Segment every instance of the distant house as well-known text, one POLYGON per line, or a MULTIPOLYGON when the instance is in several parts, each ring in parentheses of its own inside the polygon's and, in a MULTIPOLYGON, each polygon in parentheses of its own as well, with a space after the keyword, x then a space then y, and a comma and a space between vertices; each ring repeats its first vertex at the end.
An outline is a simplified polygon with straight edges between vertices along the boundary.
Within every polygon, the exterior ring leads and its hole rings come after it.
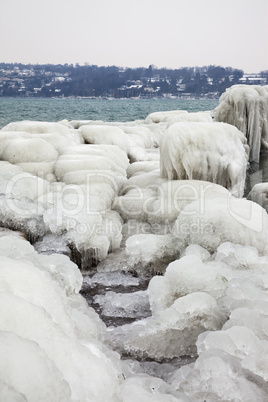
POLYGON ((243 84, 252 85, 266 85, 266 78, 262 78, 259 74, 244 74, 244 76, 243 77, 239 79, 239 83, 243 84))

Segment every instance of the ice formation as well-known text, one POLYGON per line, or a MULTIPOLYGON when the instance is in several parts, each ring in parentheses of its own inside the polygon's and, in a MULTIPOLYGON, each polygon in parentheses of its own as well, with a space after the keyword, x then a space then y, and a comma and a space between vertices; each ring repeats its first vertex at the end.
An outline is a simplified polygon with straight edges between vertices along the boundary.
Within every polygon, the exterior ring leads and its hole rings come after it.
POLYGON ((79 129, 86 143, 91 144, 107 144, 116 145, 120 148, 127 153, 129 148, 128 139, 127 135, 118 127, 107 126, 95 125, 84 125, 79 129))
POLYGON ((247 164, 247 150, 246 140, 243 134, 233 126, 222 123, 176 123, 169 127, 162 139, 160 146, 160 162, 161 176, 170 180, 175 179, 183 180, 187 179, 204 180, 219 184, 225 187, 238 197, 243 196, 247 164))
POLYGON ((178 239, 170 234, 161 235, 159 234, 138 234, 129 237, 126 242, 126 254, 128 261, 128 265, 129 269, 139 271, 149 270, 151 266, 155 272, 161 272, 167 263, 175 259, 180 253, 182 245, 178 239))
POLYGON ((227 199, 230 195, 229 191, 222 186, 209 182, 198 180, 169 180, 160 178, 159 169, 144 173, 134 174, 123 187, 120 196, 115 197, 113 208, 119 212, 123 219, 135 219, 142 222, 151 223, 153 232, 160 234, 164 229, 164 232, 171 230, 171 226, 175 221, 184 207, 195 200, 204 199, 208 197, 212 199, 223 196, 227 199))
POLYGON ((112 357, 100 342, 104 335, 105 327, 96 314, 86 306, 82 297, 78 295, 82 282, 82 278, 78 268, 65 257, 54 255, 49 256, 50 262, 46 260, 46 256, 38 255, 32 246, 25 240, 5 231, 0 238, 1 266, 0 270, 1 292, 1 361, 0 368, 2 381, 18 393, 23 395, 28 401, 35 401, 40 399, 48 401, 55 400, 104 400, 110 394, 110 400, 114 400, 119 386, 116 365, 116 356, 112 357), (62 278, 69 284, 67 289, 63 285, 62 278), (20 366, 20 362, 27 361, 27 366, 20 366), (62 276, 55 275, 57 268, 62 276), (50 263, 53 270, 49 270, 50 263), (12 244, 11 248, 6 246, 12 244))
POLYGON ((260 205, 268 212, 268 183, 259 183, 255 185, 254 185, 249 194, 248 195, 247 199, 252 201, 255 202, 260 205))
POLYGON ((148 296, 146 291, 138 291, 133 293, 129 293, 119 294, 113 291, 109 291, 104 295, 96 295, 94 298, 94 302, 100 305, 102 314, 103 315, 111 317, 141 318, 146 316, 151 315, 148 296))
POLYGON ((197 244, 211 251, 215 251, 220 244, 228 241, 247 246, 252 246, 257 248, 262 255, 268 252, 268 217, 266 211, 257 204, 251 201, 244 199, 240 199, 230 196, 211 199, 207 197, 191 203, 186 206, 178 217, 173 228, 173 234, 187 245, 192 244, 197 244))
POLYGON ((185 251, 185 256, 171 263, 168 267, 164 276, 156 276, 151 279, 148 290, 153 316, 145 319, 110 330, 110 342, 124 353, 142 357, 151 357, 161 360, 189 353, 199 353, 195 363, 181 367, 166 378, 167 382, 186 399, 193 400, 206 398, 210 400, 256 400, 261 402, 267 399, 267 388, 268 368, 265 361, 268 349, 267 316, 267 277, 268 258, 259 256, 256 248, 227 242, 220 245, 215 254, 211 255, 199 246, 191 245, 185 251))
POLYGON ((65 245, 70 247, 72 258, 79 262, 81 266, 85 268, 105 258, 108 252, 119 247, 121 240, 121 219, 116 211, 111 211, 111 206, 115 197, 119 192, 126 179, 126 172, 129 162, 125 152, 113 145, 82 145, 81 135, 76 130, 67 128, 59 124, 36 122, 18 122, 7 126, 0 131, 1 145, 1 181, 0 218, 2 225, 15 229, 24 230, 32 241, 41 240, 44 235, 49 234, 60 235, 65 238, 65 245), (62 143, 59 148, 42 136, 51 135, 55 129, 55 136, 63 136, 69 141, 62 143), (22 134, 20 130, 25 130, 22 134))
POLYGON ((242 85, 235 85, 225 91, 227 92, 222 94, 219 105, 215 111, 215 121, 228 123, 235 126, 244 133, 247 139, 250 150, 249 157, 250 161, 258 162, 260 154, 261 146, 268 150, 268 94, 267 87, 242 85))
POLYGON ((154 123, 167 123, 172 124, 178 121, 193 122, 193 121, 198 122, 212 122, 212 117, 210 112, 200 112, 190 113, 186 111, 182 110, 174 110, 172 111, 158 112, 154 112, 147 116, 148 117, 144 120, 147 124, 154 123))
MULTIPOLYGON (((226 112, 231 93, 242 111, 239 127, 212 121, 210 112, 190 113, 183 111, 157 112, 150 115, 143 121, 106 123, 101 121, 21 122, 11 123, 0 131, 0 224, 0 300, 0 401, 105 401, 109 402, 158 401, 228 400, 265 402, 268 394, 267 382, 268 324, 267 318, 268 220, 266 210, 266 184, 254 186, 247 200, 242 198, 247 162, 246 122, 256 129, 258 120, 263 144, 267 143, 266 88, 240 86, 224 96, 216 114, 224 110, 230 118, 233 112, 226 112), (83 270, 98 264, 84 279, 72 258, 83 270), (4 228, 20 230, 17 234, 4 228), (29 363, 21 369, 20 361, 29 363), (117 351, 125 357, 122 361, 117 351)), ((251 150, 256 148, 257 140, 252 137, 251 150)))

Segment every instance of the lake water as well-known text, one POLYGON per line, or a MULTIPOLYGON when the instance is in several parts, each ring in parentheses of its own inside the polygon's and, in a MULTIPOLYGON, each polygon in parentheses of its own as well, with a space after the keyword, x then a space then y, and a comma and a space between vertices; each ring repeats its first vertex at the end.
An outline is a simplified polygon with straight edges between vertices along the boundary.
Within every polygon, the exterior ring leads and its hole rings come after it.
POLYGON ((196 99, 183 100, 179 99, 120 99, 108 100, 104 99, 58 98, 8 98, 2 97, 0 100, 0 128, 13 121, 28 120, 51 121, 56 122, 64 119, 71 120, 92 120, 115 121, 129 121, 143 119, 149 114, 153 112, 179 109, 191 112, 213 110, 218 104, 218 100, 196 99))

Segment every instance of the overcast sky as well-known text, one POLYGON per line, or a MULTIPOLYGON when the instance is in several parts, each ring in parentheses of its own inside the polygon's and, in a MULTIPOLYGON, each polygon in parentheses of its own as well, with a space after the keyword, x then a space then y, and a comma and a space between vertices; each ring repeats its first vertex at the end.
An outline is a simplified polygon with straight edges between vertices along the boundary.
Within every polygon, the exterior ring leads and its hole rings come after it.
POLYGON ((147 67, 151 64, 161 67, 177 68, 187 66, 219 65, 243 69, 246 73, 257 72, 268 69, 268 0, 263 0, 0 0, 0 62, 45 63, 59 64, 70 63, 105 65, 113 65, 125 67, 147 67))

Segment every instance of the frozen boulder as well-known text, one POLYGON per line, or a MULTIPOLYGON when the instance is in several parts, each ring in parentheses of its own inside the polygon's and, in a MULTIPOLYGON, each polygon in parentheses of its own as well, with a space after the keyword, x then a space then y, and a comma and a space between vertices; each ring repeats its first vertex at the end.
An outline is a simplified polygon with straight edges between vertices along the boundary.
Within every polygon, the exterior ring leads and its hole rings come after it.
POLYGON ((39 134, 50 133, 58 135, 71 136, 76 135, 77 138, 79 138, 79 134, 77 132, 75 135, 75 131, 66 126, 66 124, 62 124, 53 122, 41 121, 33 121, 23 120, 25 121, 12 122, 7 125, 0 130, 5 132, 9 131, 14 132, 26 132, 30 134, 39 134))
POLYGON ((219 197, 227 197, 231 195, 228 190, 221 186, 210 182, 199 180, 163 180, 162 183, 157 183, 150 185, 149 189, 154 190, 154 194, 144 200, 143 204, 148 216, 148 220, 156 229, 158 224, 166 224, 170 232, 172 229, 172 225, 186 205, 193 202, 195 200, 204 200, 207 196, 211 199, 219 197))
POLYGON ((155 132, 148 127, 139 125, 140 126, 130 126, 126 125, 119 127, 128 135, 130 142, 134 142, 135 144, 145 148, 151 148, 158 147, 159 143, 159 139, 155 132))
POLYGON ((25 401, 34 402, 41 399, 45 402, 56 400, 60 402, 71 401, 71 390, 68 384, 64 379, 62 374, 55 364, 47 355, 44 351, 36 342, 32 341, 8 331, 0 331, 0 352, 1 356, 0 363, 0 396, 3 401, 21 402, 25 401), (27 365, 20 366, 19 361, 27 361, 27 365))
MULTIPOLYGON (((0 272, 1 289, 0 300, 1 329, 0 333, 1 343, 0 375, 6 391, 11 395, 25 396, 25 400, 33 401, 40 400, 48 401, 91 400, 102 402, 109 395, 108 400, 113 401, 118 400, 119 383, 118 358, 117 353, 112 353, 102 344, 105 327, 93 311, 86 306, 82 297, 75 293, 79 288, 76 283, 73 290, 69 288, 67 292, 58 283, 63 282, 76 282, 75 278, 70 278, 72 271, 59 266, 58 256, 39 256, 24 238, 8 233, 0 238, 1 267, 0 272), (56 265, 61 271, 62 278, 66 275, 66 280, 59 280, 56 271, 56 265), (29 362, 22 371, 17 359, 29 362), (7 247, 8 241, 13 247, 7 247)), ((60 262, 67 264, 66 257, 60 262)), ((77 273, 81 276, 76 266, 77 273)), ((1 389, 0 395, 4 395, 1 389)))
POLYGON ((186 245, 193 244, 197 244, 213 252, 224 242, 230 242, 239 244, 243 246, 254 246, 262 254, 267 253, 268 247, 268 219, 266 211, 257 204, 244 199, 239 199, 231 196, 229 197, 221 197, 213 199, 205 198, 187 205, 178 217, 173 228, 173 234, 186 243, 186 245))
POLYGON ((159 168, 160 166, 158 161, 136 161, 138 162, 134 162, 128 166, 127 171, 128 178, 132 177, 133 176, 145 173, 151 172, 155 170, 159 170, 159 168))
POLYGON ((248 195, 247 199, 252 201, 255 202, 260 205, 268 212, 268 183, 258 183, 253 187, 248 195))
POLYGON ((167 268, 164 276, 156 276, 151 279, 148 289, 151 308, 154 315, 158 315, 173 304, 177 298, 182 297, 188 294, 196 292, 205 292, 213 297, 217 299, 224 295, 226 290, 228 281, 224 276, 220 265, 216 266, 208 263, 203 263, 199 256, 189 255, 170 263, 167 268))
POLYGON ((125 153, 119 147, 115 145, 97 144, 84 144, 86 145, 75 146, 71 146, 65 147, 60 149, 60 155, 85 155, 89 157, 96 155, 100 156, 104 156, 112 160, 123 169, 127 169, 129 162, 127 157, 125 153))
POLYGON ((253 401, 264 402, 267 398, 267 393, 262 388, 263 384, 255 383, 253 378, 245 373, 242 368, 239 361, 233 356, 220 350, 215 349, 204 352, 196 361, 192 366, 185 366, 176 371, 172 377, 170 383, 192 401, 198 400, 217 401, 228 401, 247 402, 253 401))
POLYGON ((108 291, 105 295, 96 295, 94 298, 94 302, 100 305, 102 315, 110 317, 131 318, 143 318, 151 315, 147 291, 139 291, 131 293, 116 293, 112 291, 108 291))
POLYGON ((171 116, 168 126, 169 126, 177 122, 208 122, 212 123, 212 117, 211 112, 194 112, 190 113, 188 111, 185 115, 185 113, 178 114, 173 116, 171 116))
POLYGON ((181 110, 174 110, 172 111, 164 111, 154 112, 148 115, 145 120, 145 123, 149 124, 154 123, 158 123, 169 122, 169 121, 177 116, 183 115, 187 115, 188 113, 187 111, 181 110))
POLYGON ((196 348, 195 344, 199 334, 207 330, 215 330, 220 328, 223 324, 224 318, 220 311, 214 298, 203 292, 195 292, 184 296, 177 298, 172 305, 164 310, 159 316, 152 318, 150 317, 114 330, 110 334, 111 342, 120 349, 138 357, 148 357, 160 361, 166 358, 172 358, 188 354, 196 353, 196 348))
POLYGON ((163 235, 149 234, 138 234, 129 237, 126 242, 126 255, 127 253, 129 267, 136 270, 142 270, 151 268, 154 272, 163 272, 167 264, 178 256, 182 246, 182 243, 175 237, 170 234, 163 235))
POLYGON ((123 130, 118 127, 115 127, 107 125, 82 125, 79 129, 84 139, 87 144, 107 144, 116 145, 126 153, 128 153, 129 147, 129 142, 128 137, 123 130))
POLYGON ((9 162, 13 164, 19 163, 40 162, 48 162, 57 160, 58 155, 57 151, 46 141, 38 138, 34 139, 22 138, 13 139, 8 142, 2 154, 2 159, 9 162))

